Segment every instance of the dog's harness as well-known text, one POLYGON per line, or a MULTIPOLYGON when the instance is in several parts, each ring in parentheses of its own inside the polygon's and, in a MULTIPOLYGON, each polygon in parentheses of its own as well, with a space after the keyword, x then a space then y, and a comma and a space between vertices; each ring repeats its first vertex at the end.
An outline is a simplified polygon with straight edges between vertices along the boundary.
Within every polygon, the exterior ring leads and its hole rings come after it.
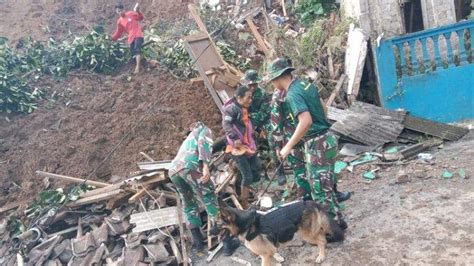
POLYGON ((295 201, 272 209, 264 213, 253 212, 256 226, 248 231, 245 237, 248 242, 254 239, 260 234, 264 234, 274 244, 286 242, 292 239, 297 230, 302 217, 305 206, 305 201, 295 201))

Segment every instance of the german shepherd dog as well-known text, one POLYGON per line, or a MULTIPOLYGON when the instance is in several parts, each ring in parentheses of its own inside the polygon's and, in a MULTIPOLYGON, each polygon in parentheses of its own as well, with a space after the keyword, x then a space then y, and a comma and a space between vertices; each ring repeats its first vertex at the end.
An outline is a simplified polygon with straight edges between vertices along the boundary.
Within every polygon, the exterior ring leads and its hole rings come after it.
POLYGON ((315 263, 321 263, 325 258, 326 254, 325 248, 327 241, 326 237, 329 236, 332 242, 343 241, 344 236, 343 232, 337 223, 313 201, 294 201, 264 213, 258 212, 254 209, 245 210, 241 210, 225 206, 221 206, 220 211, 220 217, 223 223, 221 228, 229 230, 230 234, 239 238, 249 250, 261 257, 263 266, 270 266, 273 255, 277 252, 278 245, 292 240, 296 231, 307 242, 318 246, 319 252, 315 263))

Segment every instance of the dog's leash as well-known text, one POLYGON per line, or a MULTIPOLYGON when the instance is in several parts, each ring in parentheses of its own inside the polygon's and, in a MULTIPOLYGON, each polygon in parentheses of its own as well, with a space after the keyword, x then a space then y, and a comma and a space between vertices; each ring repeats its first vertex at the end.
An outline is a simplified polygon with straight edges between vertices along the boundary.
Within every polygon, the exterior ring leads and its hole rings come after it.
MULTIPOLYGON (((261 200, 263 196, 267 191, 268 189, 271 185, 275 179, 281 167, 283 167, 284 163, 284 161, 279 161, 279 165, 278 166, 275 170, 275 171, 268 184, 265 188, 260 194, 257 201, 249 205, 252 206, 257 206, 261 200)), ((259 194, 258 192, 257 195, 259 194)))

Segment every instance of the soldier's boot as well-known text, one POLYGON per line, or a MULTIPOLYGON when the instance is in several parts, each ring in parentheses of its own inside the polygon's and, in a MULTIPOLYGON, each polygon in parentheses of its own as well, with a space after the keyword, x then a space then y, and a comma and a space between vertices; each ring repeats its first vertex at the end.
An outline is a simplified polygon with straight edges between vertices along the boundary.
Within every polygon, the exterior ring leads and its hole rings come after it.
POLYGON ((335 181, 333 189, 336 196, 338 202, 342 202, 347 200, 350 199, 351 195, 351 193, 349 192, 341 192, 337 190, 337 184, 335 181))
POLYGON ((242 202, 240 202, 243 208, 243 209, 247 209, 249 207, 249 203, 250 187, 246 186, 242 186, 241 193, 241 197, 240 195, 241 201, 242 202))
POLYGON ((278 169, 277 167, 277 171, 276 175, 278 176, 278 183, 280 186, 285 185, 287 181, 285 173, 283 167, 279 167, 278 169))
POLYGON ((203 237, 202 235, 199 227, 191 229, 191 230, 193 241, 193 249, 198 252, 203 251, 204 247, 203 237))
POLYGON ((225 239, 223 241, 223 252, 224 256, 231 256, 234 252, 240 245, 240 241, 235 237, 233 237, 229 235, 227 235, 225 239))

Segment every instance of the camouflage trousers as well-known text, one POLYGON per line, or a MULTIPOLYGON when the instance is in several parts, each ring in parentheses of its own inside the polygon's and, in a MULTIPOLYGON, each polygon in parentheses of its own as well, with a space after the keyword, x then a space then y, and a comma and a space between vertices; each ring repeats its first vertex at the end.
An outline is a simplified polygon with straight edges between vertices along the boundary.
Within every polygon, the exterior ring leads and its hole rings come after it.
POLYGON ((306 177, 306 171, 304 151, 304 145, 299 144, 293 148, 287 159, 289 167, 293 170, 293 174, 295 179, 295 182, 300 190, 302 190, 304 195, 301 196, 311 196, 311 187, 306 177))
POLYGON ((198 201, 202 202, 208 215, 210 221, 215 222, 218 214, 218 204, 217 197, 214 192, 214 186, 211 180, 205 184, 197 182, 202 175, 202 174, 196 171, 192 171, 187 169, 184 169, 170 177, 170 178, 176 187, 181 199, 183 203, 183 208, 185 215, 188 229, 200 227, 203 225, 200 217, 198 201))
POLYGON ((322 205, 334 219, 338 220, 343 218, 334 190, 335 175, 334 170, 335 158, 338 151, 337 140, 335 136, 329 132, 327 133, 305 141, 305 159, 308 178, 312 189, 311 192, 313 200, 314 200, 322 205))

